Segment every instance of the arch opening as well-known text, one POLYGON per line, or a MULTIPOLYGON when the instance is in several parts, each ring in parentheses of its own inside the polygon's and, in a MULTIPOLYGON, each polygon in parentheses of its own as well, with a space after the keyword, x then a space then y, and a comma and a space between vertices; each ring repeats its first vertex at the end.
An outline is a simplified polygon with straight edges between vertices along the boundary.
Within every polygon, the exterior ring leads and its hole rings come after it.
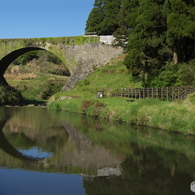
MULTIPOLYGON (((37 95, 36 99, 48 99, 51 93, 51 95, 57 92, 57 90, 60 91, 68 80, 71 75, 70 71, 60 58, 53 53, 45 49, 37 47, 26 47, 14 51, 3 57, 0 61, 0 85, 10 86, 21 92, 25 91, 27 89, 34 87, 34 86, 29 84, 29 85, 24 82, 35 80, 44 75, 45 81, 43 77, 43 82, 35 86, 40 85, 43 89, 42 94, 37 95), (35 58, 36 59, 31 60, 31 66, 34 66, 34 67, 30 67, 26 65, 19 66, 22 65, 16 61, 23 56, 33 52, 35 53, 37 52, 36 56, 40 55, 38 58, 42 55, 42 60, 35 58), (10 83, 10 81, 14 76, 14 68, 18 70, 22 66, 22 74, 19 70, 19 77, 10 83), (48 60, 44 61, 43 58, 44 55, 49 56, 51 61, 56 61, 60 63, 51 62, 50 65, 48 60), (34 70, 35 65, 37 69, 46 70, 44 73, 40 71, 34 70), (20 80, 23 85, 17 86, 18 80, 20 80)), ((28 60, 27 64, 30 64, 28 60)))

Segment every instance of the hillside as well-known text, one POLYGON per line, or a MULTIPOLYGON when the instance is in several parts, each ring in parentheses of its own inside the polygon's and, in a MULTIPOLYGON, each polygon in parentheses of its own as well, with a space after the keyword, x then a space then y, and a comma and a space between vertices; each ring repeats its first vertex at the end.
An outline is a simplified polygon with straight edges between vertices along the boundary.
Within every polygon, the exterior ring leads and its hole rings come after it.
POLYGON ((108 63, 104 66, 98 69, 94 68, 94 72, 86 79, 82 81, 77 83, 76 87, 68 91, 57 93, 55 98, 57 98, 61 96, 80 97, 86 98, 91 97, 96 97, 97 90, 98 91, 104 91, 106 96, 107 95, 108 95, 113 91, 120 88, 134 88, 141 87, 141 82, 133 80, 133 78, 126 67, 124 66, 123 61, 125 57, 125 54, 123 54, 118 57, 113 59, 108 63))
POLYGON ((138 88, 142 87, 142 82, 134 80, 134 79, 123 63, 124 55, 114 59, 103 67, 94 71, 88 78, 78 83, 76 87, 69 91, 57 93, 50 98, 47 107, 50 109, 65 111, 84 114, 84 115, 102 118, 113 121, 125 122, 128 124, 133 124, 167 130, 168 131, 191 135, 195 135, 195 122, 194 118, 195 112, 195 94, 189 94, 185 100, 171 101, 161 101, 157 99, 148 98, 142 99, 138 99, 132 102, 126 101, 127 98, 121 97, 112 97, 108 96, 116 89, 121 88, 138 88), (104 91, 104 98, 97 98, 97 91, 104 91))

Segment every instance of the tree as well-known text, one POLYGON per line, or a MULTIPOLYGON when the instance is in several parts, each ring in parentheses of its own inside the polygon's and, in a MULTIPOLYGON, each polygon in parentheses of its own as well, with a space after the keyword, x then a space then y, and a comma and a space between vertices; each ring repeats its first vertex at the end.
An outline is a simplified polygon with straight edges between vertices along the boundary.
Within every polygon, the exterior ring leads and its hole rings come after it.
POLYGON ((194 53, 195 45, 195 20, 194 22, 195 14, 195 6, 194 8, 195 3, 194 0, 165 0, 164 7, 164 12, 166 16, 167 24, 166 41, 170 48, 171 48, 173 57, 173 64, 176 64, 180 62, 186 62, 190 60, 194 57, 195 51, 194 53))
POLYGON ((105 0, 95 0, 93 9, 91 11, 86 22, 86 26, 85 30, 86 34, 89 33, 94 32, 98 34, 102 34, 102 30, 101 25, 104 18, 104 12, 105 0))
POLYGON ((135 76, 139 76, 142 80, 145 86, 146 86, 152 75, 157 73, 163 64, 162 63, 167 56, 168 52, 165 40, 166 25, 166 21, 162 12, 163 8, 164 0, 141 0, 136 2, 132 8, 134 12, 130 14, 135 16, 132 22, 129 15, 128 21, 132 26, 132 31, 129 37, 128 46, 128 54, 125 60, 125 64, 127 68, 131 70, 132 74, 135 76))
POLYGON ((128 42, 128 38, 131 31, 135 26, 135 20, 137 16, 137 12, 136 9, 138 4, 138 0, 130 0, 132 1, 126 0, 122 0, 121 7, 118 14, 118 27, 119 25, 118 29, 112 34, 116 37, 116 41, 117 45, 119 45, 125 48, 128 42))
POLYGON ((86 23, 86 29, 85 27, 86 34, 91 32, 95 32, 99 35, 110 35, 114 33, 119 26, 118 24, 119 22, 118 14, 121 7, 121 0, 95 0, 94 7, 90 13, 86 23))
POLYGON ((118 15, 121 7, 121 0, 107 0, 105 1, 104 18, 101 25, 102 30, 102 34, 107 35, 112 35, 116 30, 119 26, 119 19, 118 15))

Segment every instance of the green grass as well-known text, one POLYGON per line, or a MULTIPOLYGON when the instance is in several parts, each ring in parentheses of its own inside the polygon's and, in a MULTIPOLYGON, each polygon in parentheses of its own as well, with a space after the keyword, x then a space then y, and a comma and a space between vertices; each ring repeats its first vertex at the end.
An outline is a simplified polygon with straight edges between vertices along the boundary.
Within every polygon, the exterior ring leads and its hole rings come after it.
MULTIPOLYGON (((171 102, 165 101, 161 101, 154 99, 147 99, 137 100, 133 102, 127 102, 125 98, 110 97, 110 94, 115 90, 121 88, 140 88, 142 83, 133 81, 131 75, 123 64, 122 60, 124 56, 120 56, 119 58, 114 59, 108 64, 98 69, 95 65, 94 68, 94 72, 86 79, 78 83, 74 89, 65 92, 63 91, 57 93, 50 98, 48 106, 49 109, 64 110, 71 112, 83 113, 83 114, 96 116, 111 120, 124 121, 129 123, 163 129, 170 131, 180 132, 184 134, 191 134, 195 135, 195 95, 193 94, 189 95, 185 101, 171 102), (104 91, 104 98, 97 98, 97 91, 104 91), (59 98, 64 96, 73 98, 74 99, 59 100, 59 98)), ((21 90, 23 95, 27 99, 40 99, 44 88, 49 81, 63 82, 62 87, 68 78, 58 77, 54 75, 44 74, 40 74, 39 77, 30 80, 14 81, 10 81, 11 86, 17 86, 17 89, 21 90), (24 90, 25 87, 28 88, 24 90), (62 80, 58 80, 62 78, 62 80)))
MULTIPOLYGON (((106 106, 98 108, 98 116, 106 119, 113 120, 124 121, 128 123, 146 126, 163 129, 170 131, 176 132, 180 132, 184 134, 191 134, 195 135, 195 105, 191 103, 187 102, 170 102, 151 99, 143 99, 137 100, 133 102, 129 102, 125 101, 125 98, 117 98, 113 97, 111 98, 105 98, 97 99, 93 98, 87 100, 90 101, 95 100, 103 103, 106 106)), ((88 115, 92 115, 96 116, 97 111, 97 107, 93 103, 88 107, 85 112, 81 109, 83 102, 87 98, 76 98, 76 99, 57 101, 55 101, 49 104, 48 107, 50 109, 67 110, 65 111, 84 113, 88 115)))
POLYGON ((89 115, 97 116, 111 120, 124 121, 128 123, 152 127, 161 129, 165 129, 169 131, 180 132, 184 134, 191 134, 195 135, 195 108, 194 99, 195 95, 191 94, 185 101, 175 101, 177 102, 162 101, 155 99, 142 99, 131 102, 127 102, 125 98, 108 97, 115 89, 122 88, 141 88, 141 83, 132 81, 132 78, 125 67, 119 59, 115 59, 105 66, 99 69, 96 69, 93 74, 83 81, 79 82, 75 88, 69 91, 55 94, 47 107, 50 109, 66 110, 66 111, 82 113, 89 115), (105 95, 104 98, 97 98, 96 95, 97 91, 104 91, 105 95), (53 101, 58 99, 63 96, 73 97, 73 99, 53 101))
POLYGON ((92 43, 99 42, 99 38, 98 36, 96 37, 97 36, 92 37, 76 36, 72 36, 68 37, 56 37, 40 38, 34 38, 30 40, 34 41, 38 41, 37 42, 41 41, 42 43, 47 42, 49 42, 53 44, 62 43, 68 45, 72 45, 76 44, 77 45, 81 45, 85 43, 92 43))
POLYGON ((46 89, 49 83, 55 83, 62 87, 63 87, 65 82, 67 82, 68 78, 69 77, 66 77, 58 76, 50 74, 40 74, 42 73, 36 75, 39 77, 35 78, 26 80, 19 80, 7 79, 7 81, 9 84, 9 85, 13 87, 19 91, 21 91, 22 96, 26 99, 29 100, 42 100, 42 95, 43 93, 46 89))
POLYGON ((55 97, 57 99, 62 96, 80 97, 85 98, 95 98, 96 96, 97 91, 103 91, 105 92, 105 96, 109 96, 114 90, 121 88, 140 88, 141 86, 141 82, 134 82, 132 81, 132 77, 129 73, 125 66, 123 65, 122 61, 118 61, 118 57, 111 62, 105 66, 98 69, 95 65, 94 68, 94 72, 86 79, 78 83, 77 83, 76 87, 71 90, 65 92, 61 92, 56 94, 55 97))

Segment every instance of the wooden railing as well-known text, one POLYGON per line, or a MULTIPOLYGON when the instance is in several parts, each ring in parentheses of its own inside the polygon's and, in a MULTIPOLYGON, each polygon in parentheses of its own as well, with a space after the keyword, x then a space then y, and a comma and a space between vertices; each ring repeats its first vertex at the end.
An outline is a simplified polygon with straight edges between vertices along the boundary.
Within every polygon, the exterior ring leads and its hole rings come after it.
POLYGON ((167 101, 171 101, 179 99, 184 99, 188 94, 195 93, 195 88, 194 86, 192 87, 172 87, 154 88, 135 88, 133 89, 129 88, 125 88, 116 90, 113 94, 110 95, 113 97, 125 97, 138 99, 143 98, 157 98, 164 101, 167 100, 167 101))

